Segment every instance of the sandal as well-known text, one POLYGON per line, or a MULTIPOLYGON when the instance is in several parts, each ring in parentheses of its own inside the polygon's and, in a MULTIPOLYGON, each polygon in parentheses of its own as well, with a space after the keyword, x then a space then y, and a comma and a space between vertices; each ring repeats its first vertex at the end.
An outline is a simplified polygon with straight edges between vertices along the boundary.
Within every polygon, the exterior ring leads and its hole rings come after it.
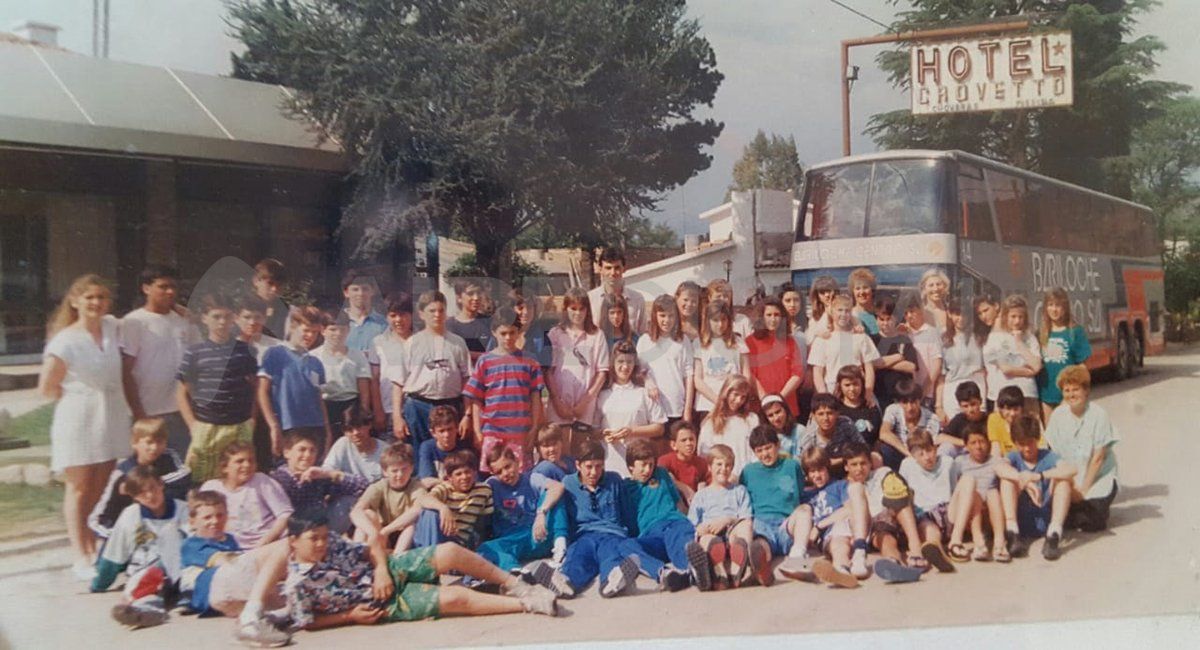
POLYGON ((1002 546, 993 550, 993 557, 996 562, 1005 563, 1011 562, 1012 558, 1006 546, 1002 546))
POLYGON ((922 545, 921 549, 921 553, 927 562, 936 568, 939 572, 944 573, 955 572, 955 568, 952 562, 949 561, 945 553, 937 543, 931 541, 922 545))
POLYGON ((920 555, 909 555, 906 560, 906 566, 916 569, 919 569, 923 571, 928 571, 930 565, 924 557, 920 555))
POLYGON ((978 546, 973 549, 971 556, 973 560, 981 562, 988 562, 992 561, 992 555, 989 549, 985 546, 978 546))
POLYGON ((951 560, 958 562, 968 562, 971 558, 970 554, 964 544, 960 543, 951 543, 948 548, 948 554, 951 560))

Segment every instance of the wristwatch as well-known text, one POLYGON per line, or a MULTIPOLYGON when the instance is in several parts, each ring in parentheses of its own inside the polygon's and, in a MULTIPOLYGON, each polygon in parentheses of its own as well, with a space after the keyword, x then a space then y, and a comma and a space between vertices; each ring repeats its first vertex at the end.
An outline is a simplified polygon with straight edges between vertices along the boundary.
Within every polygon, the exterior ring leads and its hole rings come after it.
POLYGON ((548 509, 544 507, 539 507, 537 511, 539 515, 540 514, 544 516, 548 515, 548 509))

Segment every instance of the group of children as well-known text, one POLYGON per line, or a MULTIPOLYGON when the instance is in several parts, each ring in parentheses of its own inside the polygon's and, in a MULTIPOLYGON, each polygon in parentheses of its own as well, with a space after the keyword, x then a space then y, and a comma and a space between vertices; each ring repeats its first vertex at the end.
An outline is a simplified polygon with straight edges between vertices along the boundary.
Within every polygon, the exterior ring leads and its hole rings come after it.
MULTIPOLYGON (((603 283, 597 297, 573 288, 565 294, 557 322, 549 322, 518 291, 484 317, 480 286, 464 284, 453 319, 441 292, 420 294, 415 307, 403 295, 388 299, 385 316, 373 312, 373 281, 352 271, 342 283, 346 309, 294 308, 266 334, 263 325, 277 316, 257 294, 232 302, 213 294, 194 302, 206 335, 183 349, 174 379, 179 413, 190 434, 182 450, 171 446, 167 418, 139 417, 133 427, 133 456, 119 465, 89 524, 104 539, 91 589, 105 591, 122 571, 129 574, 115 618, 134 627, 161 623, 175 601, 200 614, 238 616, 238 638, 260 646, 286 643, 293 629, 450 615, 556 611, 556 599, 574 597, 596 580, 602 598, 627 593, 640 573, 670 592, 693 586, 705 591, 774 583, 776 567, 786 577, 852 588, 872 573, 889 582, 915 582, 930 566, 951 573, 955 561, 1005 561, 1027 553, 1030 538, 1045 536, 1044 557, 1056 560, 1081 469, 1045 447, 1039 410, 1027 403, 1041 376, 1088 386, 1086 337, 1075 336, 1065 295, 1047 294, 1042 342, 1028 333, 1024 299, 1010 297, 997 317, 993 301, 977 301, 975 334, 967 336, 961 309, 945 298, 950 284, 935 270, 921 280, 921 302, 907 307, 900 326, 892 301, 874 302, 874 278, 863 268, 851 274, 852 298, 827 277, 814 282, 808 328, 800 294, 790 286, 758 302, 754 320, 734 311, 730 284, 716 280, 705 289, 689 282, 649 302, 623 285, 624 258, 612 250, 601 257, 603 283), (463 575, 463 585, 439 586, 447 574, 463 575)), ((254 282, 278 281, 268 263, 254 282)))

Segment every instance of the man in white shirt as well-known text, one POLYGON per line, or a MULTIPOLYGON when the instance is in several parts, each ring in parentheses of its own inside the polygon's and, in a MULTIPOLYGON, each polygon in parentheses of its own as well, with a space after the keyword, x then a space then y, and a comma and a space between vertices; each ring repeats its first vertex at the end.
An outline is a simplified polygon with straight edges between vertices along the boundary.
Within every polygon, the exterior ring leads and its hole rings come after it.
POLYGON ((646 320, 645 297, 637 290, 625 288, 623 277, 626 267, 624 252, 615 248, 605 248, 600 257, 600 266, 601 284, 588 292, 594 322, 599 328, 606 316, 601 308, 605 294, 621 295, 626 301, 630 326, 636 336, 646 331, 646 320))
POLYGON ((180 414, 176 400, 176 376, 186 347, 200 341, 199 331, 181 312, 176 303, 179 277, 177 270, 160 266, 149 266, 141 272, 140 287, 147 300, 144 306, 129 313, 122 319, 120 329, 120 345, 122 353, 124 394, 135 419, 157 417, 165 420, 168 432, 167 446, 185 458, 190 442, 189 429, 180 414))

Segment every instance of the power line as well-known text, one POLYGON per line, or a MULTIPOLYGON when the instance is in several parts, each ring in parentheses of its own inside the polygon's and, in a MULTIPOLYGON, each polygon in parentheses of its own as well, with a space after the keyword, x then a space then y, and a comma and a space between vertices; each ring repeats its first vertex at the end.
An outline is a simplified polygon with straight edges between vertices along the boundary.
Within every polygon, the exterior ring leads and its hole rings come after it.
POLYGON ((839 0, 828 0, 836 5, 889 31, 892 29, 889 25, 885 24, 862 12, 852 7, 845 4, 839 0))

